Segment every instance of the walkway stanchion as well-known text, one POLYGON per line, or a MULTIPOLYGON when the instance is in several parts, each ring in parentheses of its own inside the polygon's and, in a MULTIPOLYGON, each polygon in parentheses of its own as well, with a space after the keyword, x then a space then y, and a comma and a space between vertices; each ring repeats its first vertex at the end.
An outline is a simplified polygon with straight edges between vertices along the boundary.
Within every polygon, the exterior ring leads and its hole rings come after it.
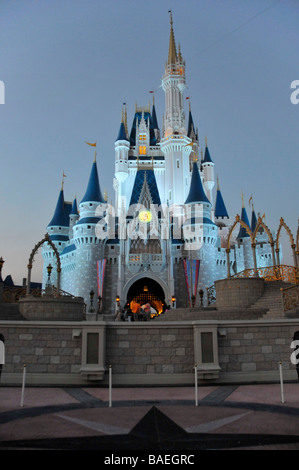
POLYGON ((281 393, 281 399, 282 403, 285 403, 284 394, 283 385, 283 381, 282 366, 282 362, 279 362, 280 381, 281 393))
POLYGON ((112 367, 113 366, 109 365, 109 407, 113 406, 112 405, 112 367))
POLYGON ((24 401, 25 384, 26 376, 26 364, 24 364, 23 371, 22 389, 21 398, 21 407, 23 407, 24 401))
POLYGON ((197 364, 194 365, 195 377, 195 406, 198 406, 198 385, 197 368, 197 364))

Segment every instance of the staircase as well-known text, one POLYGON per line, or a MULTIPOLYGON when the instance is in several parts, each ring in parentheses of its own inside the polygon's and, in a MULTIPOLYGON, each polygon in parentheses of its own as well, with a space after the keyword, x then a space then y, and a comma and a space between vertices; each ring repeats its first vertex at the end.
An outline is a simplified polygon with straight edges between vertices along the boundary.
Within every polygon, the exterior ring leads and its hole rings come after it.
POLYGON ((281 281, 265 282, 264 287, 264 292, 260 299, 257 300, 254 304, 250 306, 249 310, 257 310, 261 309, 266 310, 262 318, 266 318, 266 319, 283 317, 285 316, 283 306, 281 290, 292 285, 281 281))
POLYGON ((24 320, 23 316, 19 313, 18 304, 19 303, 0 303, 0 320, 13 321, 20 321, 24 320))

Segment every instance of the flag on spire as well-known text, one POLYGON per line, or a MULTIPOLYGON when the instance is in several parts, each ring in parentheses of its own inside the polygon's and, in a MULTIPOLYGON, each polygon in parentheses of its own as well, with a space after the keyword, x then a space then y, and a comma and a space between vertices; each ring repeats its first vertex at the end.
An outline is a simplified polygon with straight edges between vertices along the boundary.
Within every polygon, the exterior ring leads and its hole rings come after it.
POLYGON ((96 147, 96 142, 94 143, 90 143, 86 141, 86 145, 87 144, 93 147, 96 147))

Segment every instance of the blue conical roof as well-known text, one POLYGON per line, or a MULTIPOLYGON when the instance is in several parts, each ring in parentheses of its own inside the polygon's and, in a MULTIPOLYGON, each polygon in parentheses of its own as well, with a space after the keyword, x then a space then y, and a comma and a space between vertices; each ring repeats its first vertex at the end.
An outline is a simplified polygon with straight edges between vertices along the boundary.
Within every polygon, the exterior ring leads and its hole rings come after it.
POLYGON ((254 209, 252 210, 251 225, 251 229, 253 233, 255 229, 257 224, 257 220, 256 215, 254 209))
POLYGON ((195 162, 194 161, 193 166, 191 181, 190 188, 188 196, 185 202, 185 204, 194 203, 210 203, 204 191, 204 190, 199 172, 197 163, 195 162))
POLYGON ((217 189, 216 197, 215 210, 215 216, 217 219, 220 218, 229 218, 222 196, 220 189, 217 189))
POLYGON ((122 140, 124 141, 128 141, 128 139, 126 135, 126 133, 125 126, 123 122, 121 122, 121 123, 117 139, 115 140, 117 141, 122 140))
POLYGON ((58 199, 53 217, 48 226, 59 226, 68 227, 69 225, 69 217, 71 206, 70 204, 65 203, 64 198, 64 193, 62 188, 61 190, 58 199))
POLYGON ((72 208, 70 214, 71 215, 79 215, 78 213, 77 202, 76 197, 73 201, 72 208))
POLYGON ((105 203, 104 199, 102 195, 99 183, 98 173, 97 169, 97 165, 96 161, 94 161, 92 167, 90 176, 86 192, 82 200, 81 199, 81 203, 86 202, 94 202, 105 203))
POLYGON ((157 119, 155 108, 155 105, 153 105, 152 108, 152 125, 153 129, 159 129, 157 119))
POLYGON ((207 146, 206 145, 205 151, 203 163, 213 163, 213 159, 212 161, 209 150, 207 146))
MULTIPOLYGON (((245 207, 242 207, 241 220, 246 223, 249 228, 250 228, 250 225, 245 207)), ((240 226, 240 228, 239 233, 237 237, 238 239, 241 238, 249 237, 249 235, 246 229, 242 226, 240 226)))

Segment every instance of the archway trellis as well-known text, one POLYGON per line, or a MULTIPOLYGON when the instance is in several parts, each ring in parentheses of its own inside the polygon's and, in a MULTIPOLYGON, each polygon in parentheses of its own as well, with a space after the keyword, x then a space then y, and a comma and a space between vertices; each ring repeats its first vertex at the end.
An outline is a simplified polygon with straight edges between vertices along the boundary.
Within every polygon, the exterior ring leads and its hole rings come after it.
MULTIPOLYGON (((279 265, 279 250, 280 252, 279 245, 279 240, 281 232, 281 229, 284 227, 289 237, 293 255, 294 262, 294 266, 297 267, 298 265, 296 251, 296 247, 295 243, 294 238, 290 229, 286 224, 283 218, 280 218, 280 222, 277 234, 276 241, 276 247, 275 251, 277 255, 277 262, 279 265)), ((298 231, 297 233, 297 252, 298 250, 298 231)))
POLYGON ((57 283, 56 288, 57 286, 56 296, 59 296, 60 288, 60 278, 61 266, 59 253, 56 247, 50 238, 49 234, 46 234, 42 240, 34 246, 34 247, 30 255, 28 264, 27 269, 28 267, 27 286, 27 290, 26 295, 30 295, 31 272, 32 271, 34 256, 40 246, 47 242, 50 245, 54 252, 56 257, 57 263, 57 283))
POLYGON ((279 255, 280 250, 279 245, 280 237, 282 228, 285 228, 290 240, 291 247, 293 252, 294 266, 298 267, 299 243, 299 227, 298 227, 296 244, 297 242, 297 251, 296 249, 296 245, 294 241, 294 238, 290 229, 286 224, 283 218, 280 218, 279 228, 278 228, 277 234, 275 242, 272 235, 267 225, 263 222, 263 218, 259 216, 257 222, 254 232, 252 232, 251 228, 243 221, 241 219, 239 215, 237 215, 235 221, 231 227, 228 235, 226 251, 227 255, 227 276, 231 278, 230 267, 230 242, 233 230, 234 230, 238 223, 247 230, 246 231, 250 237, 251 245, 253 253, 254 271, 255 275, 258 276, 257 264, 256 257, 256 238, 260 227, 263 227, 268 236, 272 252, 272 256, 274 265, 274 270, 280 264, 279 255))

